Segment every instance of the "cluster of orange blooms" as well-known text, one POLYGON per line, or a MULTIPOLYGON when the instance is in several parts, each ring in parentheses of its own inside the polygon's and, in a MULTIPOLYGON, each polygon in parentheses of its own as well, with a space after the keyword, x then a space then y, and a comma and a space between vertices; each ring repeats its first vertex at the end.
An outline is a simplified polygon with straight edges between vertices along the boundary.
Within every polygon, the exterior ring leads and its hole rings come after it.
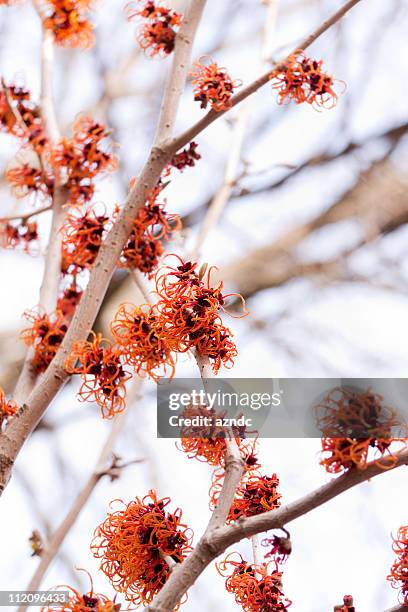
MULTIPOLYGON (((93 589, 92 580, 91 581, 91 590, 85 594, 82 594, 75 589, 67 585, 61 585, 61 587, 68 591, 69 597, 68 601, 63 604, 59 603, 54 605, 52 604, 41 609, 41 612, 88 612, 91 610, 95 612, 119 612, 121 605, 110 599, 103 594, 95 593, 93 589)), ((58 596, 58 591, 56 590, 51 592, 58 596)))
POLYGON ((181 222, 179 216, 175 214, 167 213, 165 209, 166 202, 161 203, 157 201, 163 187, 160 182, 150 193, 145 204, 139 211, 137 216, 134 221, 133 229, 123 250, 120 258, 121 266, 130 269, 135 269, 139 270, 151 278, 159 263, 159 259, 164 253, 163 241, 168 241, 173 233, 181 228, 181 222))
MULTIPOLYGON (((240 518, 254 516, 278 508, 280 505, 281 494, 278 492, 279 480, 275 473, 270 477, 264 476, 253 470, 247 470, 244 475, 236 490, 235 497, 231 506, 226 522, 229 524, 240 519, 240 518)), ((215 472, 210 493, 210 507, 215 508, 222 489, 224 474, 215 472)))
POLYGON ((182 15, 171 9, 161 6, 160 2, 149 0, 148 1, 132 2, 128 5, 128 16, 129 20, 140 19, 144 22, 138 31, 137 38, 139 44, 143 50, 153 57, 157 55, 166 56, 173 52, 175 45, 176 35, 182 19, 182 15), (141 9, 139 4, 144 4, 141 9))
POLYGON ((10 168, 6 171, 6 178, 12 189, 13 195, 18 198, 23 198, 31 194, 36 195, 41 194, 47 199, 52 196, 53 186, 53 179, 45 173, 42 169, 35 168, 26 163, 21 164, 10 168))
POLYGON ((24 251, 29 252, 32 243, 36 243, 39 239, 37 223, 32 221, 28 222, 20 223, 16 225, 11 222, 0 223, 0 243, 3 248, 15 248, 20 245, 23 245, 24 251))
POLYGON ((400 527, 396 536, 393 540, 393 550, 397 557, 391 568, 389 576, 387 578, 391 583, 394 588, 399 589, 400 601, 404 604, 408 605, 408 525, 400 527))
POLYGON ((124 370, 122 362, 122 352, 120 348, 112 344, 109 340, 102 338, 101 334, 96 334, 92 331, 90 340, 75 343, 65 366, 69 374, 80 374, 83 380, 79 393, 79 397, 83 401, 95 402, 100 406, 103 418, 110 418, 125 409, 126 381, 130 378, 130 374, 124 370))
POLYGON ((94 0, 46 0, 44 7, 44 13, 43 24, 46 29, 52 31, 54 38, 56 44, 67 47, 71 47, 90 48, 94 42, 93 25, 87 17, 87 13, 92 7, 94 0))
POLYGON ((323 107, 330 108, 336 105, 338 96, 333 88, 334 84, 333 77, 322 71, 323 62, 308 58, 302 50, 298 50, 297 52, 290 56, 283 62, 279 64, 272 74, 273 87, 278 90, 279 103, 283 103, 287 100, 294 100, 298 105, 305 102, 312 105, 317 108, 323 107))
POLYGON ((72 284, 65 288, 60 296, 57 301, 57 310, 61 311, 63 315, 70 319, 75 312, 77 305, 78 305, 83 293, 83 291, 76 286, 75 281, 72 284))
POLYGON ((175 358, 167 342, 160 318, 156 315, 154 307, 147 307, 143 308, 129 304, 122 304, 119 308, 114 319, 111 324, 111 331, 116 343, 121 347, 124 362, 133 367, 138 375, 149 375, 154 381, 161 376, 174 374, 175 364, 175 358))
POLYGON ((59 174, 64 184, 70 193, 69 204, 74 205, 80 205, 85 204, 91 200, 95 190, 94 181, 96 177, 106 172, 115 170, 117 166, 117 158, 103 146, 102 142, 110 135, 110 131, 102 124, 95 121, 89 116, 82 116, 73 124, 73 139, 63 139, 50 153, 49 157, 50 163, 55 172, 59 174))
POLYGON ((30 328, 25 329, 21 334, 21 338, 26 345, 33 348, 33 356, 31 362, 33 369, 38 373, 44 372, 56 354, 68 328, 69 319, 60 311, 51 314, 43 313, 39 311, 31 310, 24 313, 25 318, 32 324, 30 328))
POLYGON ((29 144, 40 154, 43 152, 47 144, 44 128, 39 107, 32 101, 30 93, 26 88, 13 85, 7 85, 2 81, 2 87, 0 91, 0 126, 2 130, 19 138, 24 142, 29 144))
POLYGON ((226 578, 226 591, 234 595, 236 603, 241 606, 245 612, 283 612, 291 606, 292 602, 283 595, 282 588, 282 575, 275 563, 264 563, 257 565, 248 563, 238 554, 237 559, 233 557, 238 553, 231 553, 225 560, 217 564, 217 568, 220 574, 226 578))
POLYGON ((346 388, 336 388, 328 393, 316 409, 318 423, 323 435, 322 442, 322 457, 321 463, 329 473, 340 473, 355 467, 359 469, 365 469, 368 463, 372 458, 384 469, 391 468, 395 465, 396 457, 390 448, 392 444, 399 443, 405 446, 406 442, 406 437, 394 438, 392 431, 394 427, 400 426, 400 422, 394 410, 384 405, 383 397, 370 391, 358 391, 346 388))
POLYGON ((62 262, 61 267, 63 274, 71 273, 75 277, 79 271, 92 267, 98 253, 109 224, 109 216, 105 214, 98 214, 94 208, 90 207, 82 211, 75 211, 68 215, 63 227, 62 258, 62 262))
MULTIPOLYGON (((246 469, 253 469, 258 466, 258 461, 256 455, 256 439, 250 440, 240 436, 245 434, 245 432, 233 430, 232 435, 221 426, 216 425, 216 418, 222 416, 214 410, 204 406, 195 406, 189 405, 183 411, 183 418, 205 417, 211 420, 211 424, 205 427, 184 426, 180 433, 180 449, 187 454, 188 458, 194 458, 201 462, 206 462, 209 466, 225 468, 225 455, 227 447, 227 441, 231 439, 233 435, 246 469)), ((220 474, 224 474, 223 470, 220 474)))
POLYGON ((18 411, 17 404, 11 400, 7 400, 4 390, 0 386, 0 430, 3 423, 8 419, 16 415, 18 411))
POLYGON ((182 521, 182 512, 178 507, 173 513, 165 509, 170 503, 170 498, 158 499, 155 491, 150 490, 148 495, 141 499, 137 497, 121 509, 110 513, 102 524, 97 527, 91 549, 96 558, 101 560, 100 568, 110 580, 116 591, 124 594, 126 599, 137 605, 149 604, 165 583, 170 573, 172 564, 182 562, 191 550, 192 531, 182 521))
MULTIPOLYGON (((159 298, 156 307, 164 326, 167 340, 171 348, 178 353, 184 353, 194 348, 201 356, 208 358, 214 372, 218 372, 221 366, 232 367, 237 353, 237 348, 231 338, 231 331, 222 324, 220 312, 225 311, 225 302, 228 297, 235 297, 242 299, 238 294, 222 294, 223 285, 221 281, 216 287, 211 287, 211 267, 206 273, 205 269, 197 270, 197 263, 184 261, 178 258, 180 265, 175 267, 167 266, 156 274, 156 291, 159 298)), ((241 316, 248 314, 245 309, 241 316)))
POLYGON ((232 105, 231 100, 234 90, 241 85, 241 81, 233 81, 225 68, 220 68, 217 63, 211 60, 208 66, 198 62, 194 64, 195 70, 191 73, 194 90, 194 100, 200 102, 200 107, 206 109, 209 104, 213 110, 218 112, 228 110, 232 105))

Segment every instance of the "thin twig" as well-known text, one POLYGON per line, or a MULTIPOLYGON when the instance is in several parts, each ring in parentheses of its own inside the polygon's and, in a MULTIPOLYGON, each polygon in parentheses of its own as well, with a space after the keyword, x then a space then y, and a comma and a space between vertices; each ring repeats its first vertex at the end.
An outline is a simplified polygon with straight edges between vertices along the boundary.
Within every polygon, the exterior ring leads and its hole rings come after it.
MULTIPOLYGON (((211 110, 200 120, 181 134, 172 140, 167 146, 175 152, 184 147, 200 133, 230 109, 218 112, 211 110)), ((314 31, 300 42, 297 46, 289 55, 293 54, 299 49, 307 49, 312 43, 337 22, 349 11, 362 0, 349 0, 343 6, 326 20, 314 31)), ((231 108, 237 105, 268 83, 275 69, 281 62, 276 62, 271 69, 259 77, 231 98, 231 108)))
MULTIPOLYGON (((211 561, 224 552, 227 548, 243 539, 271 529, 281 528, 286 524, 302 516, 351 488, 363 482, 390 471, 386 469, 386 460, 369 463, 365 470, 352 469, 340 477, 335 478, 325 485, 302 498, 286 506, 252 517, 242 519, 231 525, 220 527, 209 534, 203 536, 193 551, 182 564, 173 570, 172 574, 160 592, 145 610, 149 612, 167 612, 174 609, 181 598, 194 583, 211 561)), ((396 454, 396 463, 392 470, 408 463, 408 449, 396 454)))
POLYGON ((0 222, 5 223, 16 220, 26 221, 28 219, 41 214, 52 209, 52 204, 50 204, 36 210, 30 212, 13 215, 12 216, 0 217, 0 222))
MULTIPOLYGON (((52 219, 47 251, 45 257, 43 277, 40 289, 39 306, 46 312, 54 311, 57 301, 61 271, 62 226, 65 218, 64 205, 67 200, 68 193, 61 181, 60 176, 56 173, 54 183, 52 205, 52 219)), ((41 114, 47 136, 52 146, 56 145, 60 139, 60 134, 56 118, 55 108, 52 91, 54 50, 52 32, 42 26, 41 63, 41 114)), ((14 391, 14 399, 20 405, 26 400, 36 383, 36 376, 31 367, 31 362, 33 354, 33 348, 27 350, 24 363, 14 391)), ((38 3, 34 2, 35 9, 39 12, 38 3)))
MULTIPOLYGON (((190 130, 165 145, 153 148, 135 186, 129 194, 122 210, 100 249, 83 296, 62 344, 56 356, 39 382, 26 401, 26 408, 20 416, 11 420, 5 431, 0 437, 0 493, 4 490, 10 477, 13 464, 25 441, 38 423, 48 406, 68 377, 64 365, 74 342, 87 336, 98 313, 102 299, 106 292, 120 254, 133 228, 133 221, 146 200, 150 191, 156 184, 164 168, 174 153, 191 140, 190 130)), ((350 0, 336 13, 308 38, 309 44, 325 31, 361 0, 350 0)), ((235 105, 257 90, 268 81, 269 76, 257 80, 242 92, 233 98, 235 105)), ((223 113, 210 114, 191 129, 191 133, 197 134, 223 113)))
MULTIPOLYGON (((235 119, 235 124, 233 128, 232 140, 226 165, 222 185, 212 200, 210 204, 206 215, 199 231, 195 245, 191 255, 192 260, 198 259, 202 247, 209 233, 219 220, 226 205, 230 199, 234 188, 237 182, 237 177, 246 130, 251 114, 252 98, 249 98, 240 108, 235 119)), ((273 35, 276 22, 278 5, 278 0, 268 0, 267 5, 261 50, 261 69, 265 66, 273 40, 273 35)))

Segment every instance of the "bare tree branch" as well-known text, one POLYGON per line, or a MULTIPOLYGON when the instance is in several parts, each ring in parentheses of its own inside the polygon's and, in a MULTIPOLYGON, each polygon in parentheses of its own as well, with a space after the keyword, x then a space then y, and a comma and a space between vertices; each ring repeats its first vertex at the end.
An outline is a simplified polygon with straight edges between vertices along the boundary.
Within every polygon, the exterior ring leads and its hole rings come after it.
MULTIPOLYGON (((25 403, 25 409, 18 418, 13 418, 0 438, 0 492, 3 491, 9 479, 14 461, 24 443, 67 378, 64 365, 74 342, 87 336, 97 315, 102 299, 106 292, 120 254, 133 227, 133 221, 160 177, 162 171, 174 153, 191 140, 191 133, 187 131, 179 137, 169 141, 164 145, 153 147, 146 163, 134 187, 128 196, 124 207, 101 247, 96 260, 86 289, 65 337, 57 354, 42 378, 32 392, 25 403)), ((309 45, 361 0, 349 0, 344 6, 327 20, 300 44, 304 47, 309 45)), ((256 80, 239 94, 233 97, 233 104, 236 105, 269 81, 270 72, 256 80)), ((210 112, 203 120, 191 128, 194 136, 223 114, 210 112)))
MULTIPOLYGON (((180 135, 171 141, 169 145, 175 152, 186 145, 211 124, 220 117, 224 115, 229 109, 219 112, 211 110, 199 121, 180 135)), ((302 40, 290 54, 294 53, 299 49, 306 50, 312 43, 337 22, 350 10, 362 0, 349 0, 343 6, 326 20, 314 31, 302 40)), ((268 83, 274 71, 280 62, 277 62, 272 68, 240 91, 231 98, 231 108, 237 105, 268 83)))
POLYGON ((155 137, 155 144, 158 145, 172 136, 177 115, 180 99, 185 87, 189 69, 193 43, 197 30, 207 0, 191 0, 188 10, 183 18, 182 25, 176 39, 173 62, 168 76, 162 101, 160 114, 155 137))
MULTIPOLYGON (((353 487, 386 472, 386 462, 380 461, 368 464, 365 470, 352 469, 302 498, 286 506, 252 517, 242 519, 229 526, 224 526, 212 531, 209 538, 207 530, 193 551, 183 563, 175 568, 163 588, 146 609, 149 612, 167 612, 174 609, 180 599, 194 583, 209 563, 221 554, 230 546, 245 538, 273 529, 280 528, 327 502, 353 487)), ((397 463, 392 469, 408 464, 408 448, 397 454, 397 463)))

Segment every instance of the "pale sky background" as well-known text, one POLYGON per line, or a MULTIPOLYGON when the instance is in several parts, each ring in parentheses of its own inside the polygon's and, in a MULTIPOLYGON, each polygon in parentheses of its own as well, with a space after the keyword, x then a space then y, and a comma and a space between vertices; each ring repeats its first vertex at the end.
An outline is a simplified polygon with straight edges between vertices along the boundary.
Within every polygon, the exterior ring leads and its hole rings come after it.
MULTIPOLYGON (((311 377, 315 376, 406 377, 407 365, 407 293, 372 289, 366 285, 320 284, 300 279, 281 288, 262 291, 249 301, 250 318, 230 321, 240 351, 235 368, 226 375, 238 377, 311 377), (267 323, 260 333, 250 323, 255 319, 267 323)), ((254 97, 244 155, 254 171, 268 169, 261 177, 248 178, 249 185, 281 177, 283 164, 296 164, 328 145, 334 152, 350 140, 359 140, 407 121, 407 80, 403 73, 408 13, 406 0, 363 0, 344 22, 337 38, 329 33, 313 46, 313 55, 324 58, 329 71, 347 82, 347 90, 334 111, 317 113, 308 107, 281 109, 268 86, 254 97)), ((380 612, 397 603, 397 596, 385 579, 393 560, 390 534, 407 522, 407 471, 400 469, 357 487, 290 525, 294 552, 284 568, 284 588, 295 612, 330 612, 347 592, 354 596, 357 612, 380 612)), ((98 407, 76 402, 76 381, 66 387, 50 408, 48 420, 57 428, 36 433, 20 454, 15 475, 0 502, 0 589, 25 589, 38 561, 31 557, 27 539, 34 528, 42 529, 40 515, 45 514, 53 526, 58 525, 93 466, 110 425, 100 420, 98 407), (25 490, 21 474, 35 492, 35 503, 25 490)), ((146 382, 139 398, 129 404, 127 423, 115 451, 126 461, 141 457, 146 461, 127 468, 117 482, 102 481, 61 548, 67 563, 59 558, 53 563, 43 583, 44 589, 63 582, 88 590, 84 576, 69 571, 69 565, 90 570, 97 591, 113 596, 113 590, 89 551, 92 530, 104 519, 110 499, 120 498, 126 501, 155 487, 160 497, 171 496, 171 508, 182 507, 184 518, 199 538, 209 518, 208 495, 212 468, 186 458, 171 441, 155 438, 155 386, 146 382)), ((358 170, 381 153, 381 141, 320 171, 312 169, 278 190, 233 200, 204 246, 202 259, 220 267, 281 235, 288 228, 324 209, 356 179, 358 170)), ((135 45, 133 24, 126 23, 120 0, 100 0, 97 16, 97 51, 58 51, 56 73, 57 110, 64 129, 81 110, 91 108, 100 97, 100 72, 107 65, 115 74, 135 45)), ((132 94, 114 101, 108 117, 120 146, 121 174, 101 181, 95 200, 110 206, 123 199, 125 182, 139 170, 153 134, 165 71, 169 64, 140 56, 125 78, 132 94)), ((264 11, 259 0, 209 2, 194 53, 195 58, 208 51, 236 77, 248 83, 259 63, 259 43, 264 11)), ((222 118, 198 139, 203 161, 177 177, 166 191, 169 210, 184 214, 206 199, 219 187, 231 136, 230 124, 222 118)), ((39 95, 39 22, 29 5, 0 9, 0 72, 7 82, 15 78, 39 95)), ((292 501, 332 479, 319 464, 319 441, 270 439, 260 444, 264 473, 278 473, 283 503, 292 501)), ((0 272, 2 280, 0 336, 15 330, 0 356, 5 364, 23 324, 21 313, 37 304, 43 259, 15 252, 0 251, 0 272)), ((290 48, 342 2, 336 0, 282 1, 274 48, 290 48)), ((192 589, 184 611, 230 611, 238 609, 212 564, 192 589)), ((334 255, 362 231, 355 222, 346 222, 320 234, 318 241, 304 241, 298 255, 308 260, 334 255)), ((372 269, 379 278, 388 274, 379 261, 386 256, 400 259, 404 274, 407 230, 403 228, 355 258, 356 270, 372 269)), ((188 90, 180 106, 179 127, 187 126, 202 114, 188 90)), ((13 139, 0 135, 0 164, 3 170, 18 147, 13 139)), ((1 186, 1 211, 7 214, 15 206, 7 186, 1 186)), ((394 159, 398 167, 406 167, 407 146, 403 140, 394 159)), ((177 375, 195 375, 194 364, 182 357, 177 375)), ((194 230, 173 248, 188 250, 194 239, 194 230)), ((250 557, 248 541, 233 548, 250 557)), ((46 236, 48 219, 40 223, 46 236)))

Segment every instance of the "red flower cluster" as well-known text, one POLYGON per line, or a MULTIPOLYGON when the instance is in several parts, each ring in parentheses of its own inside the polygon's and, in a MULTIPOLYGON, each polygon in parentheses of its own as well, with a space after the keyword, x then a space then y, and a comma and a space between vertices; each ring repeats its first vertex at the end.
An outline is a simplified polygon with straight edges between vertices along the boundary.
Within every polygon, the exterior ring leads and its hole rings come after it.
MULTIPOLYGON (((260 475, 257 471, 249 470, 244 475, 236 490, 235 497, 230 509, 226 522, 228 524, 241 518, 253 516, 278 508, 280 504, 281 495, 278 491, 279 481, 275 473, 270 477, 260 475)), ((210 492, 210 505, 213 509, 217 504, 219 495, 222 489, 222 483, 224 474, 219 473, 215 473, 212 486, 210 492)))
POLYGON ((136 498, 121 509, 109 514, 103 523, 97 527, 91 548, 94 555, 101 560, 101 569, 110 580, 116 591, 125 594, 126 599, 137 605, 149 604, 165 583, 170 573, 169 563, 181 563, 191 550, 192 533, 186 525, 182 523, 182 512, 179 508, 172 512, 166 511, 170 498, 158 499, 155 491, 151 491, 143 498, 136 498))
POLYGON ((128 4, 128 19, 141 18, 144 22, 139 31, 137 37, 138 42, 142 49, 152 57, 158 55, 165 56, 171 54, 175 46, 176 35, 182 19, 182 15, 168 8, 161 6, 159 2, 149 0, 143 3, 143 8, 138 7, 139 2, 128 4))
POLYGON ((116 169, 117 163, 117 158, 100 144, 111 134, 104 125, 94 121, 91 117, 83 116, 76 121, 73 127, 73 139, 63 139, 58 146, 50 153, 49 160, 56 173, 60 174, 63 181, 70 193, 69 204, 82 205, 90 201, 94 193, 94 179, 99 175, 116 169))
POLYGON ((284 536, 279 536, 275 535, 271 538, 266 538, 262 541, 262 545, 267 547, 269 546, 271 547, 269 551, 265 556, 265 558, 273 558, 276 563, 279 564, 285 563, 292 551, 292 545, 289 533, 287 530, 282 528, 286 535, 284 536))
POLYGON ((29 252, 31 244, 37 242, 39 238, 37 224, 36 222, 27 222, 14 225, 13 223, 7 222, 7 223, 0 224, 0 243, 3 248, 15 248, 20 245, 23 245, 24 251, 29 252))
POLYGON ((220 68, 217 63, 211 60, 211 63, 207 66, 198 62, 194 64, 195 70, 191 73, 194 90, 194 100, 200 102, 201 108, 206 109, 209 103, 213 110, 218 112, 228 110, 231 106, 231 98, 235 89, 241 85, 241 81, 233 81, 225 68, 220 68))
POLYGON ((87 18, 85 14, 91 7, 95 0, 46 0, 46 4, 47 14, 43 22, 45 28, 51 30, 53 33, 56 44, 67 47, 72 47, 89 48, 94 44, 93 25, 87 18))
POLYGON ((236 603, 241 606, 245 612, 283 612, 291 606, 292 602, 285 597, 282 591, 282 575, 274 563, 271 572, 270 564, 252 565, 248 563, 239 554, 237 560, 233 559, 234 552, 223 561, 217 564, 217 568, 220 574, 226 578, 226 590, 234 595, 236 603))
MULTIPOLYGON (((185 352, 191 349, 196 349, 199 354, 210 359, 215 374, 222 366, 231 367, 237 354, 237 349, 231 338, 231 331, 221 323, 220 311, 225 311, 225 299, 236 294, 223 295, 222 290, 222 281, 215 287, 211 287, 211 268, 206 275, 196 271, 197 263, 183 262, 179 257, 180 265, 176 267, 167 266, 156 275, 156 288, 159 300, 156 306, 162 320, 168 342, 172 349, 178 352, 185 352)), ((242 316, 248 313, 244 312, 242 316)))
POLYGON ((77 288, 77 287, 74 281, 71 285, 65 288, 62 294, 57 301, 57 310, 61 311, 68 319, 71 319, 75 312, 77 306, 82 296, 83 291, 77 288))
POLYGON ((18 407, 16 403, 11 400, 7 400, 3 389, 0 386, 0 431, 4 422, 8 419, 16 415, 18 411, 18 407))
POLYGON ((169 240, 171 234, 181 228, 181 222, 178 215, 165 212, 165 202, 159 203, 157 200, 162 188, 159 184, 150 194, 145 205, 140 210, 134 222, 134 228, 131 233, 127 243, 122 252, 120 261, 122 266, 131 269, 136 269, 146 274, 150 277, 156 269, 160 258, 165 251, 161 240, 169 240))
POLYGON ((66 362, 65 366, 68 373, 81 375, 83 380, 79 393, 81 401, 96 402, 100 407, 103 418, 110 418, 125 409, 126 381, 130 378, 130 374, 124 370, 121 360, 122 352, 120 348, 114 345, 108 340, 102 338, 101 334, 92 333, 92 339, 88 341, 80 341, 74 344, 71 354, 66 362))
MULTIPOLYGON (((183 428, 181 432, 180 449, 187 454, 188 458, 194 458, 202 462, 206 462, 211 466, 224 468, 225 464, 225 455, 227 447, 227 440, 231 438, 231 434, 222 427, 215 425, 216 419, 220 417, 213 409, 209 410, 207 406, 187 406, 183 412, 183 417, 190 419, 206 417, 213 419, 213 423, 207 427, 196 427, 192 426, 183 428)), ((245 432, 237 431, 232 432, 237 435, 235 442, 239 448, 240 454, 245 463, 246 469, 252 469, 258 465, 255 453, 257 443, 256 439, 251 440, 243 438, 245 432)))
MULTIPOLYGON (((67 585, 61 585, 64 589, 69 591, 69 602, 62 604, 58 604, 42 607, 41 612, 90 612, 91 610, 94 612, 119 612, 121 605, 116 603, 104 595, 98 593, 94 593, 93 589, 89 592, 82 595, 75 589, 67 585)), ((59 591, 52 591, 57 595, 59 591)))
POLYGON ((281 104, 288 100, 294 100, 298 105, 305 102, 312 105, 317 108, 324 107, 331 108, 336 105, 338 97, 333 88, 334 82, 333 77, 322 71, 323 62, 314 60, 306 57, 304 51, 300 50, 290 56, 273 71, 271 78, 273 81, 273 87, 279 91, 279 103, 281 104))
MULTIPOLYGON (((324 466, 329 473, 339 473, 355 467, 365 469, 370 458, 380 462, 380 466, 388 468, 394 467, 396 458, 390 448, 392 443, 398 441, 393 439, 392 428, 400 425, 400 421, 392 408, 384 405, 382 396, 373 393, 369 390, 363 392, 345 388, 335 388, 327 394, 320 404, 315 407, 318 425, 324 436, 322 443, 323 458, 320 463, 324 466)), ((404 439, 398 439, 400 443, 404 444, 404 439)))
POLYGON ((187 167, 195 167, 195 162, 201 159, 201 155, 197 151, 198 146, 196 142, 192 141, 189 146, 185 148, 181 151, 175 154, 171 160, 170 166, 174 167, 181 171, 183 171, 187 167))
POLYGON ((26 163, 7 169, 6 178, 12 188, 13 195, 18 198, 22 198, 32 194, 36 195, 40 194, 44 196, 48 199, 52 196, 53 186, 53 180, 45 174, 42 169, 35 168, 26 163))
POLYGON ((52 361, 66 333, 68 326, 67 318, 59 310, 50 315, 31 310, 24 313, 25 318, 32 323, 31 327, 24 330, 21 334, 21 338, 27 346, 32 346, 34 351, 32 362, 32 366, 37 373, 44 372, 52 361))
POLYGON ((115 340, 122 349, 123 361, 132 366, 139 375, 148 375, 154 380, 169 373, 173 377, 175 366, 175 361, 165 337, 160 319, 154 312, 154 307, 150 307, 146 310, 131 304, 122 304, 117 312, 115 317, 111 324, 111 331, 115 340))
POLYGON ((391 583, 394 588, 399 589, 400 599, 401 603, 408 605, 408 525, 400 527, 396 536, 393 540, 393 550, 397 557, 391 568, 389 576, 387 578, 391 583))
POLYGON ((0 93, 0 128, 4 131, 17 137, 30 144, 41 157, 47 144, 44 128, 39 107, 31 100, 30 92, 25 88, 13 85, 6 85, 3 81, 0 93))
POLYGON ((371 449, 378 451, 376 456, 379 463, 384 469, 391 468, 395 465, 396 458, 390 450, 392 440, 380 440, 374 439, 362 440, 358 440, 347 438, 322 438, 322 459, 319 465, 323 465, 328 473, 341 473, 355 467, 359 469, 365 469, 370 458, 369 454, 371 449), (384 458, 388 459, 386 462, 380 461, 384 458))
POLYGON ((70 272, 75 276, 80 271, 87 268, 91 268, 97 256, 109 223, 109 217, 105 214, 98 214, 94 208, 90 208, 83 212, 75 212, 69 215, 64 223, 63 230, 64 236, 62 246, 62 270, 64 274, 70 272))

